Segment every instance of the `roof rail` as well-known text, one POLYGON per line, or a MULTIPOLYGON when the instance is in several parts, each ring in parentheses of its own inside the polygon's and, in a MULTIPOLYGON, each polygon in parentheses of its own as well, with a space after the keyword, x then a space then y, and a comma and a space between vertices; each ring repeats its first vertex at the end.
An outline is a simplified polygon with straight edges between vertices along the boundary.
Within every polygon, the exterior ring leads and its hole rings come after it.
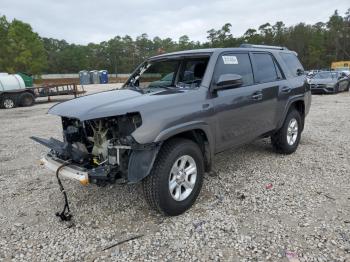
POLYGON ((264 45, 248 44, 241 44, 240 47, 243 48, 256 48, 267 49, 284 50, 288 50, 288 48, 280 46, 264 45))

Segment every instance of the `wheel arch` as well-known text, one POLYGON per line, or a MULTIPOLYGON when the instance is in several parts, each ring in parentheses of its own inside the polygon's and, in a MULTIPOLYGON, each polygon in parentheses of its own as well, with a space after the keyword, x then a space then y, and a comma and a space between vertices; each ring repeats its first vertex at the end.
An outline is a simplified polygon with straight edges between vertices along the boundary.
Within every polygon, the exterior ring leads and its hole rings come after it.
POLYGON ((214 154, 214 139, 210 130, 209 125, 203 122, 191 122, 167 129, 162 132, 157 136, 156 141, 166 141, 173 138, 183 138, 191 140, 197 144, 200 148, 203 154, 205 162, 205 171, 208 172, 211 170, 212 165, 212 161, 214 154))
POLYGON ((302 130, 304 129, 304 125, 306 113, 305 108, 305 102, 303 98, 301 97, 296 97, 298 98, 291 99, 287 105, 284 111, 283 116, 278 126, 278 129, 281 128, 289 111, 292 109, 295 109, 300 113, 302 121, 302 130))
POLYGON ((134 150, 131 155, 128 166, 128 181, 131 183, 135 183, 142 180, 149 175, 152 168, 155 160, 162 145, 167 141, 176 138, 181 138, 188 139, 194 142, 198 145, 201 150, 203 154, 205 171, 208 172, 211 170, 212 165, 212 161, 214 153, 213 148, 213 139, 210 132, 208 124, 203 123, 194 122, 185 124, 167 129, 160 133, 154 141, 149 144, 154 146, 144 150, 134 150))

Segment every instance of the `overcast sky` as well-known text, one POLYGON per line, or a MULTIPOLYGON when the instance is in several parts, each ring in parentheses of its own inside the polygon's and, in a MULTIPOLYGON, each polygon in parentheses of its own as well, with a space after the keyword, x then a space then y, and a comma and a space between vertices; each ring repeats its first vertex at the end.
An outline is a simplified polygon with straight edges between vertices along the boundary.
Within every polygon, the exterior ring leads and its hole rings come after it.
POLYGON ((240 36, 249 28, 255 28, 264 23, 268 22, 272 24, 278 21, 282 21, 288 26, 299 22, 314 23, 320 21, 326 21, 336 8, 342 16, 350 6, 349 0, 267 0, 263 1, 243 0, 238 1, 222 0, 177 0, 173 1, 159 0, 127 0, 123 1, 115 0, 95 0, 91 1, 65 0, 0 0, 0 15, 6 15, 8 19, 16 18, 31 24, 34 30, 44 37, 49 37, 66 40, 71 43, 85 44, 91 42, 98 43, 118 35, 128 35, 135 37, 143 33, 147 33, 151 39, 156 36, 164 37, 170 37, 177 40, 180 36, 186 34, 193 40, 206 41, 207 31, 212 28, 218 29, 224 24, 228 22, 232 24, 232 32, 234 36, 240 36))

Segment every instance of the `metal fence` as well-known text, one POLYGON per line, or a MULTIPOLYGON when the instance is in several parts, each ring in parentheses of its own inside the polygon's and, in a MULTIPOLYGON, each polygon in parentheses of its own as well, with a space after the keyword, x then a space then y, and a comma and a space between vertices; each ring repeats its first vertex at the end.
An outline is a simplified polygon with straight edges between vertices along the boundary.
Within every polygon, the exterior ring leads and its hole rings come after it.
MULTIPOLYGON (((75 74, 44 74, 40 76, 36 76, 33 78, 38 79, 66 79, 73 78, 71 79, 79 78, 79 74, 77 73, 75 74)), ((123 78, 127 78, 131 75, 129 74, 109 74, 109 77, 112 77, 117 78, 115 77, 123 78)))

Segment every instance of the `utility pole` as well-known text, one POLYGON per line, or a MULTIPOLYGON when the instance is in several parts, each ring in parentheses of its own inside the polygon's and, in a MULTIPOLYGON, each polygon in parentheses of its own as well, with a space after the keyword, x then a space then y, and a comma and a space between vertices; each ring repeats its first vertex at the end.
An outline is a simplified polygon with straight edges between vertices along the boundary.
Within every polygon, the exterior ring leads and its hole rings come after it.
POLYGON ((117 77, 117 56, 115 56, 115 69, 116 79, 117 77))

